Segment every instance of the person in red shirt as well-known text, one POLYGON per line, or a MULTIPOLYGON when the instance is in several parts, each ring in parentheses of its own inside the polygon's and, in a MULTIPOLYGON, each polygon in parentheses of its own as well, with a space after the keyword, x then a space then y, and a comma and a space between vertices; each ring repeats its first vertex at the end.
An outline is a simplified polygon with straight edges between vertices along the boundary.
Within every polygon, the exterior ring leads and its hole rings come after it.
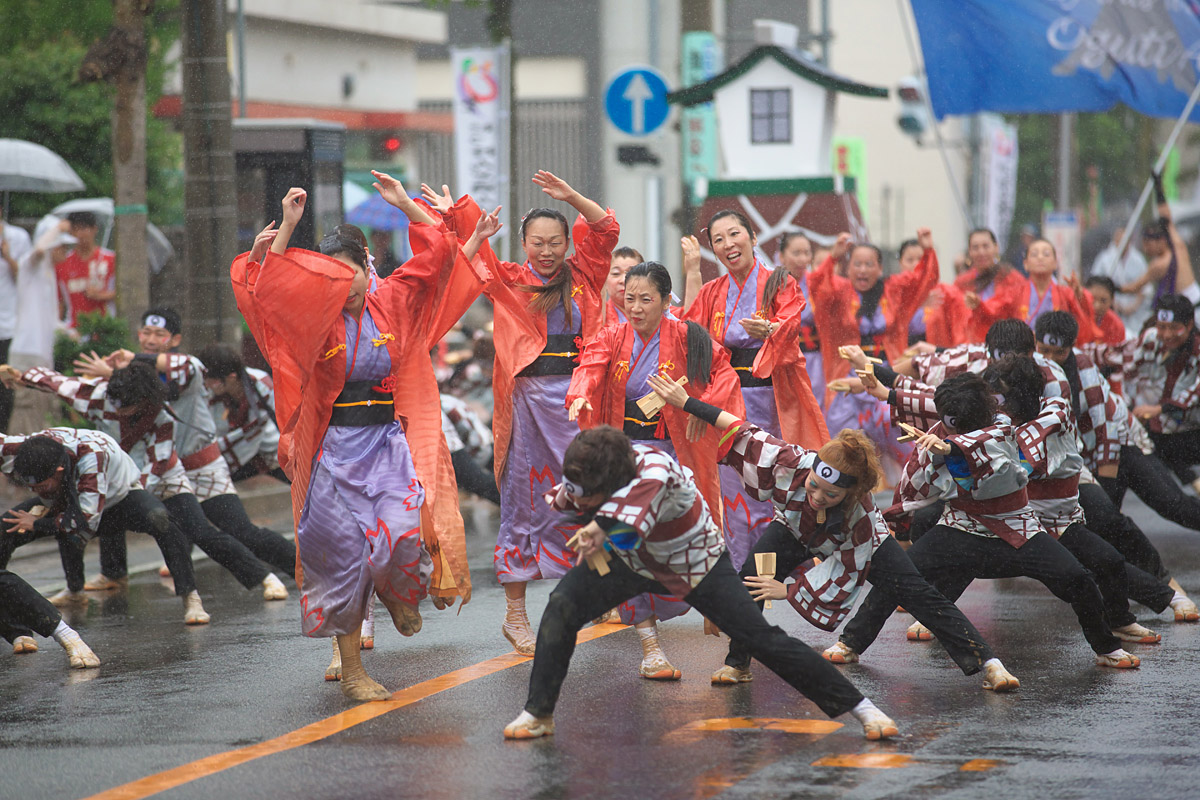
POLYGON ((956 277, 955 285, 962 293, 970 315, 968 321, 965 341, 969 343, 983 343, 990 325, 997 320, 1013 316, 1011 309, 1019 304, 1021 297, 1028 294, 1028 288, 1019 272, 1009 265, 999 262, 999 248, 994 232, 985 228, 972 230, 968 238, 968 256, 971 268, 956 277))
POLYGON ((1101 275, 1092 275, 1086 282, 1085 286, 1092 295, 1096 326, 1101 334, 1099 341, 1105 344, 1117 345, 1125 341, 1127 333, 1124 323, 1112 307, 1117 291, 1115 283, 1111 278, 1101 275))
POLYGON ((108 316, 115 316, 116 277, 115 272, 115 253, 97 245, 98 223, 95 213, 80 210, 66 215, 70 233, 79 241, 68 257, 55 266, 60 295, 67 311, 66 317, 71 328, 76 328, 79 313, 98 313, 108 316))

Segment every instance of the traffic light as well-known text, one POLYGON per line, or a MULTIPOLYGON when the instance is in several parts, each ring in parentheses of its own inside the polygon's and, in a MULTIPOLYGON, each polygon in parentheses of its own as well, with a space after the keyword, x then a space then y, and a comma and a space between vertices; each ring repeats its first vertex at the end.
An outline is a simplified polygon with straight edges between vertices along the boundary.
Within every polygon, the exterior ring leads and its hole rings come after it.
POLYGON ((926 97, 926 87, 922 78, 910 76, 901 79, 898 90, 901 106, 901 110, 897 120, 898 124, 902 131, 911 136, 920 144, 922 136, 926 133, 931 124, 926 97))

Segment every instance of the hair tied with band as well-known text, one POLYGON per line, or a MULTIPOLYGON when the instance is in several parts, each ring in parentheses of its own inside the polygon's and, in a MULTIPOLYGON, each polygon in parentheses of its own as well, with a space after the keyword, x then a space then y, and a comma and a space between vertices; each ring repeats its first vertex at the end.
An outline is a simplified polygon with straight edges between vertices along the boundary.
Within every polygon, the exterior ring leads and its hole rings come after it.
POLYGON ((813 473, 818 477, 830 484, 840 488, 850 488, 854 486, 858 483, 858 479, 854 476, 846 474, 829 464, 819 459, 814 464, 813 469, 813 473))

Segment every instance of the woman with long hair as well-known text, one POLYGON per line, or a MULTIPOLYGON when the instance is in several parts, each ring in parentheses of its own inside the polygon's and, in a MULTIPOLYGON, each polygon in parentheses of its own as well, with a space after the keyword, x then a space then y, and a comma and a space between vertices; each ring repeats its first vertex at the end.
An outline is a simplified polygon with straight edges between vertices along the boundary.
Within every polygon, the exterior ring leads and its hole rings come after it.
MULTIPOLYGON (((494 305, 495 368, 493 375, 494 409, 494 468, 502 500, 500 525, 494 557, 494 569, 505 590, 507 607, 502 632, 519 654, 532 655, 536 644, 525 607, 527 581, 562 577, 576 559, 566 544, 575 531, 541 500, 541 494, 561 481, 562 454, 579 429, 567 416, 566 394, 584 342, 590 340, 603 325, 602 293, 620 231, 613 213, 573 189, 567 182, 543 169, 532 180, 552 199, 569 204, 580 214, 573 231, 563 213, 549 208, 532 209, 522 220, 518 233, 525 257, 524 263, 502 262, 485 242, 478 253, 491 274, 484 292, 494 305), (574 256, 567 258, 573 233, 574 256)), ((462 240, 472 231, 481 211, 468 195, 454 202, 446 185, 441 195, 423 185, 426 198, 462 240)))

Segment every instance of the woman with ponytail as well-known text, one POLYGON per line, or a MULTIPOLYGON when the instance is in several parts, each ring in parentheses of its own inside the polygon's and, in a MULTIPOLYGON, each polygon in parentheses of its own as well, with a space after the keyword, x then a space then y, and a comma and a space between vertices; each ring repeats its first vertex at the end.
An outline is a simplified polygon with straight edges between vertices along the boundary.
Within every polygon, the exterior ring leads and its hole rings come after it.
MULTIPOLYGON (((753 553, 776 553, 775 575, 784 577, 808 560, 817 556, 821 563, 799 574, 789 588, 773 577, 758 577, 754 558, 748 558, 739 573, 755 600, 786 599, 807 621, 830 632, 842 622, 860 595, 864 580, 886 592, 926 626, 937 626, 939 639, 965 675, 985 671, 984 688, 999 691, 1013 690, 1020 684, 992 654, 988 644, 965 616, 923 578, 899 544, 894 540, 871 494, 884 476, 874 443, 859 430, 844 430, 815 452, 780 440, 736 415, 694 400, 662 381, 652 381, 653 388, 669 403, 705 420, 721 432, 720 461, 737 471, 751 495, 771 502, 776 516, 754 547, 753 553)), ((752 681, 749 650, 732 638, 726 661, 711 677, 714 685, 752 681)), ((829 658, 834 646, 824 655, 835 663, 856 660, 858 655, 847 650, 845 658, 829 658)))
MULTIPOLYGON (((798 340, 805 301, 794 280, 785 269, 772 269, 755 254, 756 237, 748 220, 739 211, 725 210, 712 216, 707 231, 710 248, 727 273, 703 286, 684 317, 705 327, 713 338, 730 350, 731 363, 739 379, 748 419, 773 435, 808 448, 818 448, 829 438, 820 406, 814 396, 798 340)), ((725 535, 735 569, 741 567, 754 544, 770 522, 774 513, 770 503, 756 500, 746 492, 733 470, 721 469, 721 485, 725 535)))
MULTIPOLYGON (((626 273, 624 306, 629 322, 604 327, 587 345, 567 392, 568 416, 584 430, 605 424, 624 431, 634 442, 652 445, 670 454, 691 471, 715 521, 720 524, 720 484, 716 460, 717 434, 701 421, 672 406, 648 417, 636 401, 653 393, 646 380, 654 374, 674 381, 687 377, 686 393, 710 403, 744 411, 737 377, 730 366, 727 352, 713 343, 706 330, 695 322, 682 322, 667 314, 671 298, 671 279, 664 265, 649 261, 633 267, 626 273)), ((680 673, 665 658, 658 644, 655 621, 686 613, 689 606, 675 597, 645 594, 637 596, 618 607, 622 623, 638 626, 645 654, 639 673, 650 679, 679 679, 680 673)))
MULTIPOLYGON (((524 607, 527 581, 560 578, 574 564, 575 556, 565 545, 574 533, 542 500, 542 494, 561 481, 562 456, 579 429, 566 415, 566 392, 583 346, 604 324, 602 294, 620 231, 613 213, 573 189, 567 182, 546 171, 539 171, 532 180, 552 199, 568 203, 580 214, 572 230, 562 212, 546 208, 534 209, 525 216, 518 231, 525 257, 523 264, 501 261, 485 242, 478 253, 491 276, 483 291, 494 305, 495 368, 493 372, 495 473, 502 500, 500 525, 494 557, 494 569, 505 590, 507 606, 502 632, 519 654, 532 656, 536 642, 524 607), (574 256, 567 258, 573 232, 575 241, 574 256)), ((454 202, 446 185, 440 195, 423 185, 425 197, 463 241, 470 235, 481 212, 469 195, 454 202)))

